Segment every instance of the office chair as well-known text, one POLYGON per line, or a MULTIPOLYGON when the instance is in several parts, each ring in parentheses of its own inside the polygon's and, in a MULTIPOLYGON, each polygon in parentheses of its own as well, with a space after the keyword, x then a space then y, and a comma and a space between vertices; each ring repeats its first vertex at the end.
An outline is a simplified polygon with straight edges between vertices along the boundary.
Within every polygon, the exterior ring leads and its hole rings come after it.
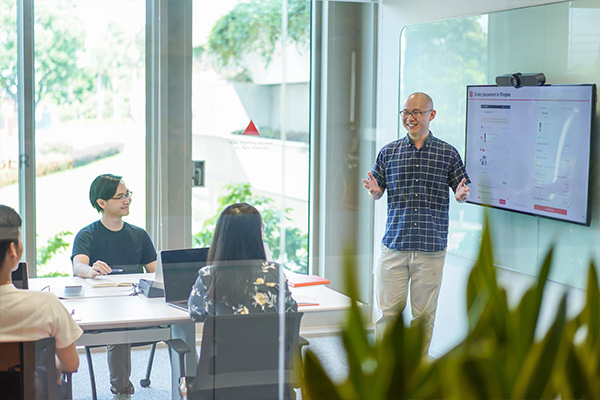
MULTIPOLYGON (((196 377, 185 377, 184 354, 190 350, 180 338, 167 341, 168 346, 179 354, 180 364, 180 393, 183 399, 227 399, 238 398, 263 400, 278 399, 279 365, 279 313, 259 313, 261 314, 209 316, 204 323, 200 358, 197 366, 196 377)), ((303 313, 285 313, 285 344, 284 399, 295 399, 293 388, 301 386, 301 339, 299 335, 300 323, 303 313)), ((302 338, 303 344, 308 343, 302 338)))
POLYGON ((63 372, 62 377, 63 381, 61 385, 57 385, 57 371, 55 361, 55 340, 53 336, 35 341, 23 342, 0 342, 0 398, 8 400, 47 400, 72 399, 72 389, 71 372, 63 372))
POLYGON ((28 282, 28 277, 27 262, 22 261, 21 263, 20 261, 16 270, 12 271, 11 275, 11 279, 13 284, 16 288, 23 289, 29 289, 28 282))
MULTIPOLYGON (((156 342, 150 342, 148 343, 133 343, 131 347, 137 347, 151 345, 150 351, 145 378, 140 380, 140 385, 143 387, 149 387, 151 383, 150 377, 156 348, 156 342)), ((91 348, 98 347, 104 347, 107 345, 98 345, 94 346, 85 346, 85 352, 88 365, 92 395, 92 400, 97 400, 97 391, 93 366, 91 352, 91 348)))
MULTIPOLYGON (((150 377, 156 348, 156 342, 147 342, 142 343, 133 343, 131 347, 137 347, 151 345, 145 378, 140 380, 140 385, 143 387, 149 387, 151 383, 150 377)), ((105 345, 98 345, 94 346, 85 346, 85 352, 88 365, 92 395, 92 400, 97 400, 97 392, 94 372, 91 353, 91 348, 98 347, 105 347, 105 345)), ((124 266, 124 271, 120 273, 114 272, 113 275, 121 274, 144 273, 144 267, 140 265, 136 265, 134 266, 124 266)))

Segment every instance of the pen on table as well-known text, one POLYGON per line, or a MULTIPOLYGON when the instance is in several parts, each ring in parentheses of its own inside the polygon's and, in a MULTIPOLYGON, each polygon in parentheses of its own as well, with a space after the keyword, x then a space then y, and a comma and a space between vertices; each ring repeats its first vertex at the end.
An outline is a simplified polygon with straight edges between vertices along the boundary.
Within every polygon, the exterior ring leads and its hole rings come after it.
POLYGON ((71 314, 72 315, 76 314, 75 313, 75 309, 72 309, 71 314))
POLYGON ((122 272, 125 270, 121 269, 112 269, 111 272, 122 272))

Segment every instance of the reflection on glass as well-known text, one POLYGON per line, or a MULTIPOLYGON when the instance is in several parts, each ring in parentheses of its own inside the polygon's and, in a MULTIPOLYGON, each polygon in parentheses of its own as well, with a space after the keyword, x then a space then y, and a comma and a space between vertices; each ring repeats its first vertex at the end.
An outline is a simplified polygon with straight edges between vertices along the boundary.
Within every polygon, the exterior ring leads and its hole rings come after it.
MULTIPOLYGON (((56 0, 36 2, 34 31, 36 95, 35 99, 36 121, 36 185, 38 276, 49 274, 72 274, 68 249, 78 228, 99 217, 90 206, 88 196, 89 182, 102 173, 112 173, 126 176, 128 187, 139 194, 138 199, 145 198, 145 74, 144 70, 145 4, 143 0, 127 1, 56 0), (56 194, 58 190, 69 194, 68 201, 56 194)), ((138 201, 127 221, 144 227, 145 201, 138 201)))
POLYGON ((17 183, 18 179, 18 158, 19 150, 17 104, 17 38, 16 19, 17 15, 16 2, 12 0, 0 0, 0 124, 0 204, 5 204, 18 211, 19 207, 17 183))
MULTIPOLYGON (((466 85, 483 84, 494 84, 496 76, 508 73, 546 73, 549 84, 586 84, 595 83, 600 72, 598 60, 600 29, 597 23, 600 13, 596 5, 584 0, 576 0, 494 13, 480 16, 439 21, 406 27, 402 35, 400 86, 400 98, 416 90, 429 92, 434 98, 438 113, 431 132, 451 142, 463 153, 464 142, 466 85)), ((568 225, 563 222, 492 210, 495 255, 497 263, 534 276, 549 246, 556 245, 554 262, 557 266, 551 273, 550 279, 573 286, 583 286, 590 255, 598 256, 599 232, 585 227, 568 225)), ((468 205, 450 209, 450 230, 448 252, 475 259, 479 243, 482 215, 482 208, 468 205)))
MULTIPOLYGON (((488 16, 484 15, 465 18, 460 18, 410 26, 403 31, 402 36, 400 83, 400 98, 403 99, 411 93, 422 90, 433 97, 437 116, 431 127, 433 134, 450 143, 464 155, 465 100, 465 88, 467 84, 488 84, 487 68, 488 60, 488 16)), ((450 206, 450 227, 448 245, 448 251, 472 256, 476 254, 482 225, 479 214, 466 215, 456 212, 456 207, 450 206)), ((405 135, 402 130, 399 135, 405 135)))
POLYGON ((264 239, 276 260, 281 260, 281 231, 285 228, 285 265, 290 269, 301 272, 307 272, 309 125, 309 30, 310 0, 288 0, 287 38, 282 38, 282 1, 203 0, 194 2, 193 35, 194 58, 192 99, 193 121, 193 140, 192 159, 206 161, 206 186, 193 190, 192 207, 192 233, 194 246, 209 246, 218 215, 225 207, 237 202, 248 202, 260 210, 265 223, 264 239))

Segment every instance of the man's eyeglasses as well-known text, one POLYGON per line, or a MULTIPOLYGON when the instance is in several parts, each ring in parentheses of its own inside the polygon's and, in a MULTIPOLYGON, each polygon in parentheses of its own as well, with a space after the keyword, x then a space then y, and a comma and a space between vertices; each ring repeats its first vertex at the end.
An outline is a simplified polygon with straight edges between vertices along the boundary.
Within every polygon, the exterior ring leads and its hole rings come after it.
POLYGON ((416 111, 410 112, 406 110, 399 111, 402 117, 407 117, 411 116, 415 118, 416 118, 428 112, 434 111, 430 109, 431 110, 421 111, 416 111))
POLYGON ((110 198, 112 199, 119 200, 119 201, 123 200, 127 198, 131 198, 133 193, 132 191, 128 191, 124 193, 117 196, 110 198))

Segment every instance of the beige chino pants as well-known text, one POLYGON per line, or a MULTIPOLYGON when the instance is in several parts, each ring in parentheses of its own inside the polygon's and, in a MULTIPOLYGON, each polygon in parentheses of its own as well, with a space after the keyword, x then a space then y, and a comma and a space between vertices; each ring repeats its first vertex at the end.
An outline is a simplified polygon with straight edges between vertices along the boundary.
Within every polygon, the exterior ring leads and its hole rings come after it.
POLYGON ((375 281, 375 306, 374 315, 376 336, 380 338, 386 328, 406 307, 409 288, 412 319, 411 324, 418 320, 423 320, 425 328, 425 352, 429 347, 433 331, 435 316, 442 277, 443 266, 445 261, 446 250, 439 252, 405 251, 391 250, 382 244, 380 260, 374 271, 375 281))

